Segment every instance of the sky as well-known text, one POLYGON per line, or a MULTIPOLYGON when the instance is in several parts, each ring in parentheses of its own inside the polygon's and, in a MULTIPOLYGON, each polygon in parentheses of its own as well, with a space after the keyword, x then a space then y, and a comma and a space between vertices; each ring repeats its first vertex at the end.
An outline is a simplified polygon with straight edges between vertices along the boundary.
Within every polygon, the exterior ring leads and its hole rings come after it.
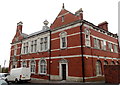
POLYGON ((74 13, 81 8, 83 9, 83 15, 84 19, 96 25, 104 21, 106 21, 109 23, 108 26, 109 31, 116 34, 117 32, 118 34, 118 1, 120 0, 0 0, 0 39, 0 65, 4 66, 4 62, 6 59, 5 67, 9 67, 10 51, 11 43, 14 36, 16 32, 17 23, 20 21, 24 22, 23 23, 23 33, 30 34, 34 32, 40 31, 42 28, 44 19, 49 21, 49 26, 55 19, 62 8, 62 4, 64 3, 66 9, 71 12, 74 13))

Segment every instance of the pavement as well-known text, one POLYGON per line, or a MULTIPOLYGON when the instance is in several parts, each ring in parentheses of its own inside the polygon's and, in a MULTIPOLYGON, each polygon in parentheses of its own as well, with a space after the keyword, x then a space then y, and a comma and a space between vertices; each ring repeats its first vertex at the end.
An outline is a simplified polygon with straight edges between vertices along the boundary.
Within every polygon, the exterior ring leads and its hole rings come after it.
POLYGON ((32 80, 29 82, 34 83, 39 84, 37 83, 42 84, 56 85, 120 85, 120 84, 115 84, 105 83, 104 81, 92 82, 78 82, 66 81, 62 80, 64 81, 56 81, 42 80, 32 80))

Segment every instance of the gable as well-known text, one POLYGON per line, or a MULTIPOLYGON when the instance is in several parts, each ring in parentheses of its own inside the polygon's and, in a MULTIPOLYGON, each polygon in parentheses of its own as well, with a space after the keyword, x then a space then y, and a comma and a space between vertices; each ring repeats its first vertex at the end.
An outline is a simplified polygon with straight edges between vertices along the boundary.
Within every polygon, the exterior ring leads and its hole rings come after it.
POLYGON ((79 17, 73 14, 65 9, 62 9, 53 23, 50 27, 52 29, 59 27, 63 25, 65 25, 73 22, 79 20, 79 17), (64 18, 64 21, 61 19, 64 18))

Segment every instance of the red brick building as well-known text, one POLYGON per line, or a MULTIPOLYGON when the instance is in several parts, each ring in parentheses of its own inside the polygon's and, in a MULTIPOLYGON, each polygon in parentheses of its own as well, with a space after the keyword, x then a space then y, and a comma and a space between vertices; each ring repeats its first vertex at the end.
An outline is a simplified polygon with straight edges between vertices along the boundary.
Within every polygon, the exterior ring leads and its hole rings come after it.
POLYGON ((83 19, 83 13, 82 9, 79 10, 74 14, 67 10, 63 7, 53 23, 50 27, 46 26, 48 25, 48 20, 44 21, 44 25, 41 31, 36 32, 29 35, 22 33, 22 22, 17 23, 17 28, 15 36, 12 41, 11 46, 11 52, 9 68, 24 67, 30 67, 31 69, 32 77, 38 79, 57 80, 78 81, 82 81, 87 80, 96 79, 100 77, 104 77, 104 68, 103 70, 104 65, 109 64, 115 64, 115 65, 120 63, 119 59, 118 48, 118 36, 108 31, 108 23, 106 22, 101 23, 97 26, 83 19))

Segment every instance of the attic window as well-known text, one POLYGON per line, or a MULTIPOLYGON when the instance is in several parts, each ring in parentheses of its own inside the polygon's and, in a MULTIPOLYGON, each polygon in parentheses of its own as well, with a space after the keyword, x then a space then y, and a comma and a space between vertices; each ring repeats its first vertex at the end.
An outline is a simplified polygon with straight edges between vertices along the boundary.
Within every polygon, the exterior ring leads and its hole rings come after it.
POLYGON ((64 22, 64 16, 62 16, 62 22, 64 22))

